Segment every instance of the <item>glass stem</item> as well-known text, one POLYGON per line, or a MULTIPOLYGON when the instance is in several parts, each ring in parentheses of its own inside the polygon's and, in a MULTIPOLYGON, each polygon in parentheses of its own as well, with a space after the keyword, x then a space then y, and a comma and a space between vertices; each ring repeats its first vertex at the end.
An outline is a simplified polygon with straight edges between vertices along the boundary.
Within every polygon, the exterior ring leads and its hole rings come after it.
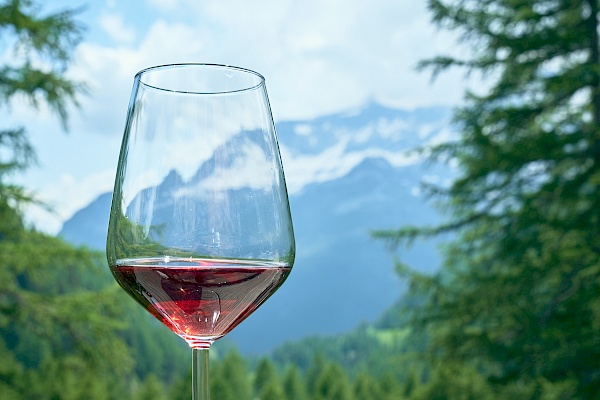
POLYGON ((209 400, 210 396, 209 375, 209 348, 192 348, 192 400, 209 400))

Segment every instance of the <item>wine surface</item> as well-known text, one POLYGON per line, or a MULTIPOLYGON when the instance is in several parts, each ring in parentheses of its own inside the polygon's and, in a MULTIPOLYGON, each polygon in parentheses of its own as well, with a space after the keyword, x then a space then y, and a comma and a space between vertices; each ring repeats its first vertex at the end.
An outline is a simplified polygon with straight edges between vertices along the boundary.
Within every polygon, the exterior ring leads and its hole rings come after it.
POLYGON ((268 297, 274 293, 287 277, 291 269, 280 264, 252 263, 240 261, 205 259, 189 259, 166 262, 162 259, 129 260, 123 265, 111 266, 111 271, 122 288, 153 315, 174 332, 186 340, 191 347, 207 347, 215 340, 225 335, 261 305, 268 297))

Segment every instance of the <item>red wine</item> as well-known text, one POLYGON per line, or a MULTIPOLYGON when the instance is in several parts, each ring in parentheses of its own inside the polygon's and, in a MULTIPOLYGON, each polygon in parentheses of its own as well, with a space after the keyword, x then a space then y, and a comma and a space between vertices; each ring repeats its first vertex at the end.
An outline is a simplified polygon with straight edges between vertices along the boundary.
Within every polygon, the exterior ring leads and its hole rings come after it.
POLYGON ((253 312, 270 296, 274 293, 287 277, 291 269, 281 264, 207 259, 166 260, 162 259, 129 260, 123 265, 111 266, 112 273, 122 288, 153 315, 174 332, 183 338, 193 347, 208 347, 211 342, 225 335, 253 312))

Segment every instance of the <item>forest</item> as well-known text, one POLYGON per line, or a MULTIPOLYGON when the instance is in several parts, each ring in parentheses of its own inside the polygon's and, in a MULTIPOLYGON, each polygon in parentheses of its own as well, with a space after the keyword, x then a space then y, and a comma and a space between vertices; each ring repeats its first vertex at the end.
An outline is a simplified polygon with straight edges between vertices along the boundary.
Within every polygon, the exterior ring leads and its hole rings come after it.
MULTIPOLYGON (((214 399, 407 400, 432 399, 595 399, 600 391, 600 59, 598 0, 427 0, 432 22, 443 30, 458 33, 465 58, 443 54, 420 62, 419 68, 435 77, 453 68, 480 75, 487 85, 465 90, 463 103, 453 111, 453 127, 458 133, 457 140, 415 150, 427 156, 430 162, 456 169, 458 175, 448 186, 423 185, 423 189, 447 218, 438 226, 405 226, 373 233, 372 239, 388 244, 398 275, 406 282, 407 292, 398 293, 398 302, 376 321, 339 336, 309 338, 281 346, 266 357, 244 357, 233 346, 216 346, 211 358, 211 392, 214 399), (402 261, 402 252, 415 241, 450 233, 443 247, 443 266, 434 274, 424 274, 402 261)), ((191 399, 189 350, 179 339, 130 300, 111 278, 104 254, 71 245, 27 225, 24 214, 26 205, 40 201, 27 188, 14 184, 13 177, 36 162, 26 129, 0 123, 0 400, 141 399, 191 399)), ((86 85, 65 75, 74 49, 85 33, 74 9, 43 15, 33 0, 0 0, 0 38, 19 48, 22 58, 0 66, 0 108, 6 113, 15 98, 27 99, 33 108, 46 106, 68 127, 68 113, 86 91, 86 85)))

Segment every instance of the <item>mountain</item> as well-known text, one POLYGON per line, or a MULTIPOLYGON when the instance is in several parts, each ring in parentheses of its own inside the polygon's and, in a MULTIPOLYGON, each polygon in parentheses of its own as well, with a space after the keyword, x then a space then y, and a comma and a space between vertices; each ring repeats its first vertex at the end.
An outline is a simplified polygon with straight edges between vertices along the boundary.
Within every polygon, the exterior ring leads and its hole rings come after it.
MULTIPOLYGON (((406 151, 447 134, 448 110, 439 108, 404 111, 371 104, 361 110, 321 117, 310 121, 289 121, 276 124, 290 193, 290 204, 296 237, 297 255, 292 273, 280 290, 228 336, 244 353, 260 353, 270 350, 281 343, 317 334, 333 334, 345 332, 364 322, 372 322, 397 300, 403 288, 393 269, 393 254, 387 250, 385 244, 370 237, 370 232, 375 229, 397 228, 403 225, 436 223, 441 218, 418 192, 419 183, 424 177, 432 181, 442 181, 449 176, 449 171, 424 167, 418 158, 407 155, 406 151)), ((68 241, 100 249, 104 248, 111 195, 107 192, 66 221, 59 235, 68 241)), ((435 242, 420 243, 402 255, 403 260, 422 269, 433 270, 440 264, 435 242)))
POLYGON ((75 245, 85 245, 91 248, 101 250, 105 249, 110 209, 112 197, 112 193, 103 193, 86 207, 78 211, 69 219, 65 221, 59 234, 62 238, 75 245))

